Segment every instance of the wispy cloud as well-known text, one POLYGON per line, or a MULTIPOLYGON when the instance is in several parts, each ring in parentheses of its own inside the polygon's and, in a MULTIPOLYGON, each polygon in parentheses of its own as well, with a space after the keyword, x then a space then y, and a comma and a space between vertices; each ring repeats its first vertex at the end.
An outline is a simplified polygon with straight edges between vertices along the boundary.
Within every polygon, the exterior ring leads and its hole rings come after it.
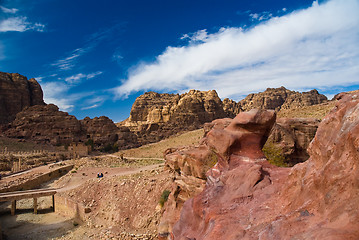
POLYGON ((189 42, 205 42, 208 38, 208 34, 207 29, 203 29, 193 33, 187 34, 185 34, 179 39, 184 40, 189 40, 189 42))
POLYGON ((252 13, 248 15, 251 17, 252 21, 261 21, 269 19, 273 17, 273 14, 267 11, 263 11, 265 12, 257 13, 252 13))
POLYGON ((46 26, 40 23, 32 23, 27 20, 27 17, 12 17, 0 21, 0 32, 11 32, 9 31, 24 32, 30 30, 42 32, 44 29, 45 27, 46 26))
POLYGON ((49 104, 52 103, 58 106, 61 110, 65 111, 69 111, 73 110, 74 106, 73 101, 77 99, 75 99, 67 97, 68 96, 64 97, 69 89, 69 87, 67 84, 59 82, 44 82, 46 83, 42 83, 42 87, 44 94, 44 101, 49 104))
MULTIPOLYGON (((221 97, 231 97, 235 99, 250 92, 260 91, 268 87, 278 87, 282 85, 295 90, 302 90, 310 88, 322 88, 343 85, 357 84, 359 73, 359 2, 355 0, 332 0, 321 4, 315 2, 309 8, 293 12, 280 17, 273 17, 246 30, 239 28, 223 28, 216 33, 206 34, 205 41, 194 44, 190 42, 187 46, 177 47, 169 47, 153 62, 140 64, 131 71, 128 76, 116 90, 117 97, 123 97, 137 91, 147 90, 166 91, 181 91, 193 88, 202 90, 211 89, 217 89, 221 97)), ((199 31, 199 35, 204 33, 199 31)))
POLYGON ((120 24, 115 24, 114 26, 104 29, 98 31, 88 36, 85 40, 83 46, 74 50, 69 53, 64 57, 58 60, 51 64, 51 65, 56 67, 60 69, 61 70, 72 70, 76 65, 81 57, 87 53, 91 51, 96 47, 103 41, 110 38, 114 32, 123 26, 120 24))
POLYGON ((89 51, 89 48, 77 48, 70 53, 70 55, 62 59, 56 61, 56 62, 50 65, 57 67, 62 70, 68 70, 72 69, 77 61, 78 58, 88 51, 89 51))
POLYGON ((54 81, 50 81, 52 82, 45 82, 41 84, 44 94, 44 101, 49 104, 52 103, 56 105, 63 111, 70 112, 74 110, 76 105, 77 105, 79 100, 87 98, 93 96, 94 92, 84 92, 72 94, 68 92, 71 90, 71 86, 67 84, 64 82, 54 81))
POLYGON ((87 106, 81 108, 81 110, 86 110, 96 108, 102 106, 105 101, 106 101, 107 97, 108 96, 96 96, 98 97, 91 98, 85 101, 85 105, 87 106))
POLYGON ((36 78, 39 81, 41 81, 41 85, 44 93, 44 101, 47 103, 52 103, 57 105, 61 110, 69 112, 73 111, 76 106, 81 109, 81 105, 90 106, 94 108, 102 105, 107 98, 104 96, 99 96, 93 97, 94 92, 83 92, 75 94, 71 93, 71 89, 78 84, 85 80, 91 79, 97 76, 102 74, 104 72, 98 71, 93 73, 85 74, 81 73, 70 76, 66 78, 60 78, 57 74, 53 74, 44 76, 40 76, 36 78), (44 78, 47 81, 43 81, 44 78))
POLYGON ((18 9, 14 8, 9 9, 11 8, 5 8, 7 7, 0 6, 1 11, 5 12, 3 13, 8 13, 15 14, 17 11, 18 13, 18 9))
POLYGON ((73 75, 66 78, 65 79, 66 82, 70 84, 77 84, 83 81, 84 80, 91 79, 97 76, 102 74, 104 72, 99 71, 92 73, 88 74, 78 73, 80 74, 73 75))

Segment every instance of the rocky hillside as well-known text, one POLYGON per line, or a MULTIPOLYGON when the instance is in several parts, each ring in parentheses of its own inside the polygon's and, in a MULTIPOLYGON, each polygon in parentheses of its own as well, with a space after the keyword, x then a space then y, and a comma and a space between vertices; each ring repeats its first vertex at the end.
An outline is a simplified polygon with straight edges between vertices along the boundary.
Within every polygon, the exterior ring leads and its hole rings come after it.
POLYGON ((207 239, 355 239, 359 239, 358 217, 359 197, 357 188, 359 172, 358 162, 359 114, 359 95, 343 94, 333 110, 326 116, 320 124, 314 139, 309 147, 309 160, 292 168, 280 168, 267 163, 261 150, 275 121, 274 111, 256 110, 241 113, 228 125, 225 118, 219 126, 227 125, 227 127, 213 127, 202 141, 199 147, 181 151, 169 152, 165 163, 175 174, 172 191, 166 204, 159 230, 161 239, 207 239), (181 216, 177 214, 182 205, 181 216), (198 193, 197 197, 189 198, 198 193))
POLYGON ((325 95, 319 94, 317 90, 312 90, 308 92, 298 92, 289 90, 284 87, 278 88, 268 88, 263 92, 250 94, 245 98, 237 103, 231 100, 227 99, 223 101, 225 109, 229 117, 235 117, 239 112, 244 111, 248 111, 252 109, 272 109, 277 111, 285 109, 295 109, 299 107, 308 106, 314 105, 326 102, 328 101, 325 95))
POLYGON ((10 73, 0 72, 0 124, 8 123, 14 120, 17 113, 21 111, 25 108, 30 106, 41 105, 45 105, 43 98, 43 93, 41 88, 38 82, 33 78, 29 80, 26 77, 16 73, 10 73))
POLYGON ((81 142, 88 143, 96 149, 101 149, 105 147, 109 148, 108 151, 112 147, 119 147, 120 149, 124 149, 137 146, 137 141, 136 136, 125 127, 119 128, 108 118, 103 116, 103 117, 91 119, 88 117, 81 121, 77 120, 75 116, 69 115, 68 113, 60 111, 56 105, 51 104, 47 105, 41 105, 29 107, 17 114, 15 120, 3 128, 3 132, 7 137, 21 139, 28 139, 38 143, 57 145, 68 145, 74 142, 81 142))
POLYGON ((140 142, 144 144, 157 141, 181 131, 199 129, 205 122, 210 122, 215 119, 225 117, 226 115, 224 111, 222 102, 215 91, 202 91, 192 90, 187 93, 181 94, 160 94, 153 92, 148 92, 138 97, 132 107, 129 119, 119 124, 128 127, 137 134, 140 142))
POLYGON ((272 109, 278 111, 281 109, 296 108, 303 106, 308 106, 328 101, 326 97, 315 90, 301 93, 288 90, 283 87, 279 88, 269 88, 265 91, 260 93, 248 95, 246 98, 239 102, 228 99, 221 100, 218 96, 215 90, 209 91, 202 91, 192 90, 187 93, 181 94, 161 94, 153 92, 148 92, 138 97, 132 107, 130 117, 118 125, 129 127, 138 137, 140 143, 145 144, 158 141, 175 133, 187 130, 192 130, 202 127, 204 123, 210 122, 215 119, 227 117, 233 118, 240 112, 249 110, 254 108, 261 109, 272 109))

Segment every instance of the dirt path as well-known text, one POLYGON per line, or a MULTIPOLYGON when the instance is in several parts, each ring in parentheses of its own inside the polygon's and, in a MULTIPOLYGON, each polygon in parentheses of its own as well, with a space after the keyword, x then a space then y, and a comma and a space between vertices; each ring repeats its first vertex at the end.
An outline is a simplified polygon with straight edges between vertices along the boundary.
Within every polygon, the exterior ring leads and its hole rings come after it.
MULTIPOLYGON (((81 239, 96 239, 91 236, 90 232, 95 234, 99 229, 89 229, 85 226, 77 226, 77 224, 72 218, 64 216, 56 212, 51 212, 51 198, 48 197, 38 198, 39 214, 34 215, 32 211, 33 203, 33 199, 25 199, 17 202, 17 212, 15 216, 10 216, 10 203, 4 203, 0 204, 0 223, 3 231, 9 240, 16 239, 34 239, 38 240, 47 239, 61 239, 65 236, 70 237, 67 239, 78 239, 79 235, 82 235, 81 239), (81 234, 81 232, 87 232, 89 236, 88 238, 81 234)), ((116 167, 89 167, 83 166, 69 172, 66 176, 54 181, 48 183, 44 183, 42 187, 57 187, 59 192, 69 191, 85 184, 88 180, 97 178, 97 173, 103 173, 104 177, 100 180, 118 176, 122 176, 131 175, 153 170, 163 166, 163 163, 144 166, 116 167)), ((12 175, 1 180, 3 184, 20 179, 30 178, 48 170, 50 165, 38 167, 18 174, 12 175)), ((119 158, 117 155, 109 156, 119 158)), ((158 161, 163 159, 154 159, 158 161)))
POLYGON ((156 165, 151 165, 140 167, 134 167, 128 168, 118 167, 114 168, 108 167, 93 167, 83 168, 71 173, 71 176, 68 178, 62 179, 53 186, 58 188, 58 192, 62 192, 71 190, 78 187, 83 184, 90 179, 96 179, 98 173, 104 173, 104 178, 116 176, 124 176, 139 173, 143 171, 147 171, 155 169, 163 165, 164 164, 154 164, 156 165))

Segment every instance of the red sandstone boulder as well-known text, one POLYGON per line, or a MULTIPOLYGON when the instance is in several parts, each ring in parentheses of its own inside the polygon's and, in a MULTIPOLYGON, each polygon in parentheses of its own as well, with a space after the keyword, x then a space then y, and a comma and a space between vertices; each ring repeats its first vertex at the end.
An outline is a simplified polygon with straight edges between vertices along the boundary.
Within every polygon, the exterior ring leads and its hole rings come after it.
POLYGON ((204 189, 200 194, 184 203, 180 219, 174 226, 170 239, 192 239, 201 240, 222 239, 226 240, 243 239, 359 239, 359 180, 359 99, 358 95, 348 95, 344 96, 320 125, 314 139, 309 148, 310 159, 304 163, 298 164, 291 169, 272 166, 262 157, 260 150, 274 121, 269 112, 255 113, 244 113, 241 117, 237 117, 233 124, 222 130, 216 128, 208 134, 206 142, 217 154, 219 162, 207 173, 207 181, 204 189))

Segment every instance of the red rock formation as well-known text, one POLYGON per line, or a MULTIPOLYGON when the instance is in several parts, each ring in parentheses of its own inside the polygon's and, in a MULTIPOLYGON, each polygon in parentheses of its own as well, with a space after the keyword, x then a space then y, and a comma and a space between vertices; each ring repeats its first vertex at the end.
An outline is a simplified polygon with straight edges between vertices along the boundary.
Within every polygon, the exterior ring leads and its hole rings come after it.
POLYGON ((284 164, 288 166, 293 166, 298 163, 306 161, 309 157, 307 150, 310 142, 311 142, 315 135, 320 122, 320 120, 312 118, 278 118, 264 147, 262 151, 265 151, 267 157, 274 157, 272 158, 280 157, 284 164), (276 156, 270 156, 272 155, 278 155, 276 156))
POLYGON ((7 137, 23 139, 30 139, 38 143, 48 143, 54 145, 68 145, 74 142, 87 142, 91 139, 91 144, 95 151, 101 149, 105 146, 108 145, 115 148, 116 146, 120 149, 124 149, 137 146, 137 139, 135 134, 131 133, 129 129, 125 127, 118 128, 110 119, 104 116, 97 118, 91 119, 87 117, 81 121, 77 120, 75 116, 69 115, 68 113, 60 111, 56 105, 51 104, 47 105, 39 105, 26 108, 16 115, 16 119, 5 127, 4 128, 4 133, 7 137))
POLYGON ((32 78, 28 81, 26 77, 16 73, 10 73, 0 72, 0 124, 8 123, 14 120, 16 114, 25 108, 30 106, 39 105, 44 105, 42 89, 36 80, 32 78))
POLYGON ((185 202, 182 210, 180 219, 173 228, 171 239, 193 239, 200 240, 223 239, 227 240, 238 239, 359 239, 359 170, 359 95, 344 95, 320 125, 314 140, 309 147, 310 159, 304 163, 298 164, 291 169, 272 166, 264 159, 261 149, 274 121, 274 114, 266 111, 253 111, 249 113, 242 113, 225 129, 213 129, 208 133, 206 142, 218 155, 218 162, 207 174, 206 188, 196 197, 185 202))

